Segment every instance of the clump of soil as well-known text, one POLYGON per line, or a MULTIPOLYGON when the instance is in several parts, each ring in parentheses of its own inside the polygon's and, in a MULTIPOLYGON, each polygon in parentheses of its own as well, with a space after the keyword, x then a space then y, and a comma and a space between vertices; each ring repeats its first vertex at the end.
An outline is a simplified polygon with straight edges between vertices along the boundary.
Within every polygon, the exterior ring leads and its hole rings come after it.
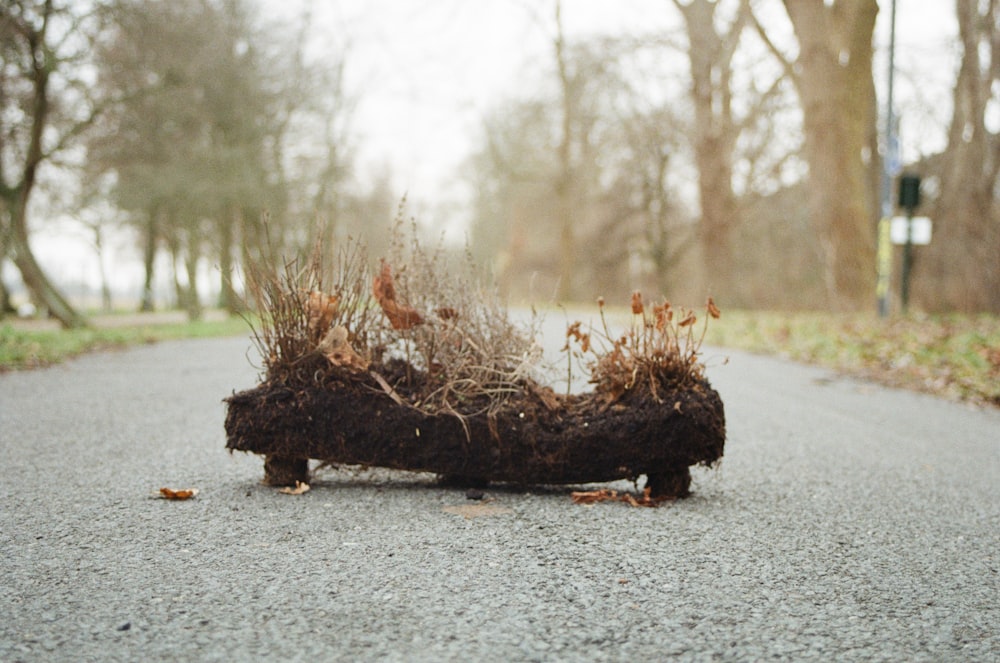
MULTIPOLYGON (((251 294, 258 305, 260 320, 254 335, 266 369, 260 386, 227 398, 227 448, 265 455, 265 482, 286 485, 308 480, 308 460, 433 472, 466 486, 498 481, 528 484, 576 484, 645 477, 653 497, 685 496, 689 490, 691 465, 715 463, 722 456, 725 437, 724 408, 697 359, 701 337, 694 336, 695 314, 686 310, 674 311, 666 301, 647 310, 639 293, 632 295, 633 327, 616 338, 607 329, 583 331, 577 322, 567 329, 567 360, 585 360, 595 389, 585 394, 561 394, 540 382, 540 351, 531 331, 515 326, 494 297, 475 285, 474 281, 414 240, 407 247, 397 240, 393 255, 372 270, 359 247, 348 247, 333 261, 333 281, 327 288, 321 247, 302 265, 292 261, 280 270, 261 268, 250 271, 251 294)), ((709 299, 708 317, 718 317, 718 311, 709 299)))

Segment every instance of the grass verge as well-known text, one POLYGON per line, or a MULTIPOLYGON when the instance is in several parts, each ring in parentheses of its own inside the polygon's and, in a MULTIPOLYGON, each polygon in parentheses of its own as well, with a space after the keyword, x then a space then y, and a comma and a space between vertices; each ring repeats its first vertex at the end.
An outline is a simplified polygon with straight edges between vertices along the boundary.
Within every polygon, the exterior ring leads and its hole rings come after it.
MULTIPOLYGON (((840 315, 823 313, 737 311, 727 310, 711 325, 705 340, 707 344, 778 356, 825 366, 846 374, 862 377, 887 385, 930 393, 951 399, 1000 407, 1000 317, 994 315, 898 316, 882 320, 871 314, 840 315)), ((248 323, 237 316, 221 320, 140 324, 71 330, 31 330, 0 322, 0 372, 48 366, 88 352, 125 347, 171 339, 249 335, 248 323)))
POLYGON ((9 323, 0 322, 0 372, 36 368, 52 365, 82 354, 99 350, 118 349, 136 345, 174 339, 219 337, 249 334, 247 322, 237 316, 221 320, 140 324, 107 327, 97 326, 81 329, 66 330, 44 329, 25 329, 9 323))
POLYGON ((881 319, 872 314, 795 313, 724 311, 723 316, 709 330, 705 343, 779 356, 829 367, 841 372, 874 380, 883 384, 925 392, 956 400, 1000 406, 1000 317, 993 315, 900 316, 881 319))

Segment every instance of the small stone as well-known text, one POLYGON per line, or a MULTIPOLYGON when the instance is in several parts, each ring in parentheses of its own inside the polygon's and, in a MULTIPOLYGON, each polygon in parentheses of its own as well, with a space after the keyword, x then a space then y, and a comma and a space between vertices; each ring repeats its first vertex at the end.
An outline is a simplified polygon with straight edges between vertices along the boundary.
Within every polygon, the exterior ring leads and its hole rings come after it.
POLYGON ((482 490, 475 488, 471 488, 466 491, 466 498, 470 500, 482 500, 484 497, 484 493, 482 490))
POLYGON ((122 632, 127 631, 131 629, 131 623, 129 622, 125 622, 117 627, 116 630, 120 632, 122 632))

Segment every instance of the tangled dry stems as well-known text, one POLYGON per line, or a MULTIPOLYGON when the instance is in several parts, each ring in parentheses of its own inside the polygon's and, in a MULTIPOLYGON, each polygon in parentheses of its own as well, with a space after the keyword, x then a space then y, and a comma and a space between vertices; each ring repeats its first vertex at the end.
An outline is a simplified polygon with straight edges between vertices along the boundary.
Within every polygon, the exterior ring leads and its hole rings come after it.
POLYGON ((318 241, 311 254, 305 258, 296 258, 279 265, 263 262, 249 264, 247 274, 248 292, 257 309, 259 323, 251 324, 253 340, 263 359, 266 380, 284 383, 302 383, 318 380, 328 364, 319 349, 327 330, 339 327, 348 330, 348 342, 354 347, 367 347, 374 339, 380 313, 371 307, 367 284, 366 256, 360 244, 348 243, 338 252, 330 265, 325 265, 323 245, 318 241), (325 325, 318 322, 315 315, 317 303, 323 297, 328 305, 325 325))
MULTIPOLYGON (((497 412, 508 399, 534 389, 544 380, 540 345, 535 342, 537 319, 526 330, 512 321, 497 295, 479 288, 470 257, 455 261, 440 247, 430 252, 419 243, 415 227, 408 235, 397 218, 389 256, 374 270, 361 243, 348 240, 327 263, 323 245, 318 241, 310 255, 277 265, 262 262, 248 266, 248 291, 258 309, 259 323, 251 324, 254 341, 263 359, 265 381, 302 389, 339 380, 371 383, 366 375, 399 404, 433 414, 446 413, 462 417, 497 412)), ((697 316, 687 308, 674 309, 668 301, 647 308, 640 293, 633 293, 631 326, 620 336, 610 332, 603 300, 599 300, 601 328, 584 331, 579 321, 569 325, 565 349, 569 363, 580 362, 607 405, 632 393, 646 393, 658 401, 669 391, 686 388, 704 377, 699 353, 709 318, 719 318, 719 311, 710 297, 700 335, 695 332, 697 316)))
POLYGON ((597 392, 603 395, 608 403, 617 401, 629 393, 646 392, 659 402, 663 393, 688 387, 704 378, 704 364, 699 360, 701 346, 707 331, 709 318, 718 319, 721 313, 710 296, 707 301, 705 318, 699 335, 695 330, 698 318, 694 311, 684 308, 674 309, 670 302, 665 300, 649 309, 639 291, 634 291, 631 302, 632 321, 626 332, 619 335, 612 333, 608 324, 603 297, 599 301, 601 328, 597 330, 583 331, 581 322, 575 322, 567 327, 567 343, 563 351, 567 353, 571 372, 573 360, 583 361, 597 392))
POLYGON ((418 242, 415 228, 407 237, 398 218, 389 257, 373 272, 363 246, 348 240, 328 266, 320 243, 307 258, 289 261, 278 269, 263 263, 248 269, 249 292, 259 308, 259 324, 254 327, 254 341, 264 360, 265 380, 295 386, 322 385, 331 380, 352 380, 369 373, 397 403, 433 413, 444 412, 463 416, 495 411, 512 395, 524 392, 526 380, 534 378, 540 354, 533 332, 514 325, 496 296, 476 287, 470 258, 454 266, 441 247, 430 253, 418 242))

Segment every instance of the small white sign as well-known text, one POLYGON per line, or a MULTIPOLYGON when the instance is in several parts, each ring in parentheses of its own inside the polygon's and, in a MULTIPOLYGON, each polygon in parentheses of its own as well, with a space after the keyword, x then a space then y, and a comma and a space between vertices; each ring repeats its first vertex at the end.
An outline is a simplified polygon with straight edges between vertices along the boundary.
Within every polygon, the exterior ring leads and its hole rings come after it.
POLYGON ((907 240, 907 231, 908 221, 912 221, 912 226, 910 229, 910 242, 915 245, 926 245, 930 243, 932 232, 932 220, 928 217, 915 217, 909 220, 905 217, 896 216, 891 219, 890 234, 891 240, 893 244, 900 245, 906 244, 907 240))

